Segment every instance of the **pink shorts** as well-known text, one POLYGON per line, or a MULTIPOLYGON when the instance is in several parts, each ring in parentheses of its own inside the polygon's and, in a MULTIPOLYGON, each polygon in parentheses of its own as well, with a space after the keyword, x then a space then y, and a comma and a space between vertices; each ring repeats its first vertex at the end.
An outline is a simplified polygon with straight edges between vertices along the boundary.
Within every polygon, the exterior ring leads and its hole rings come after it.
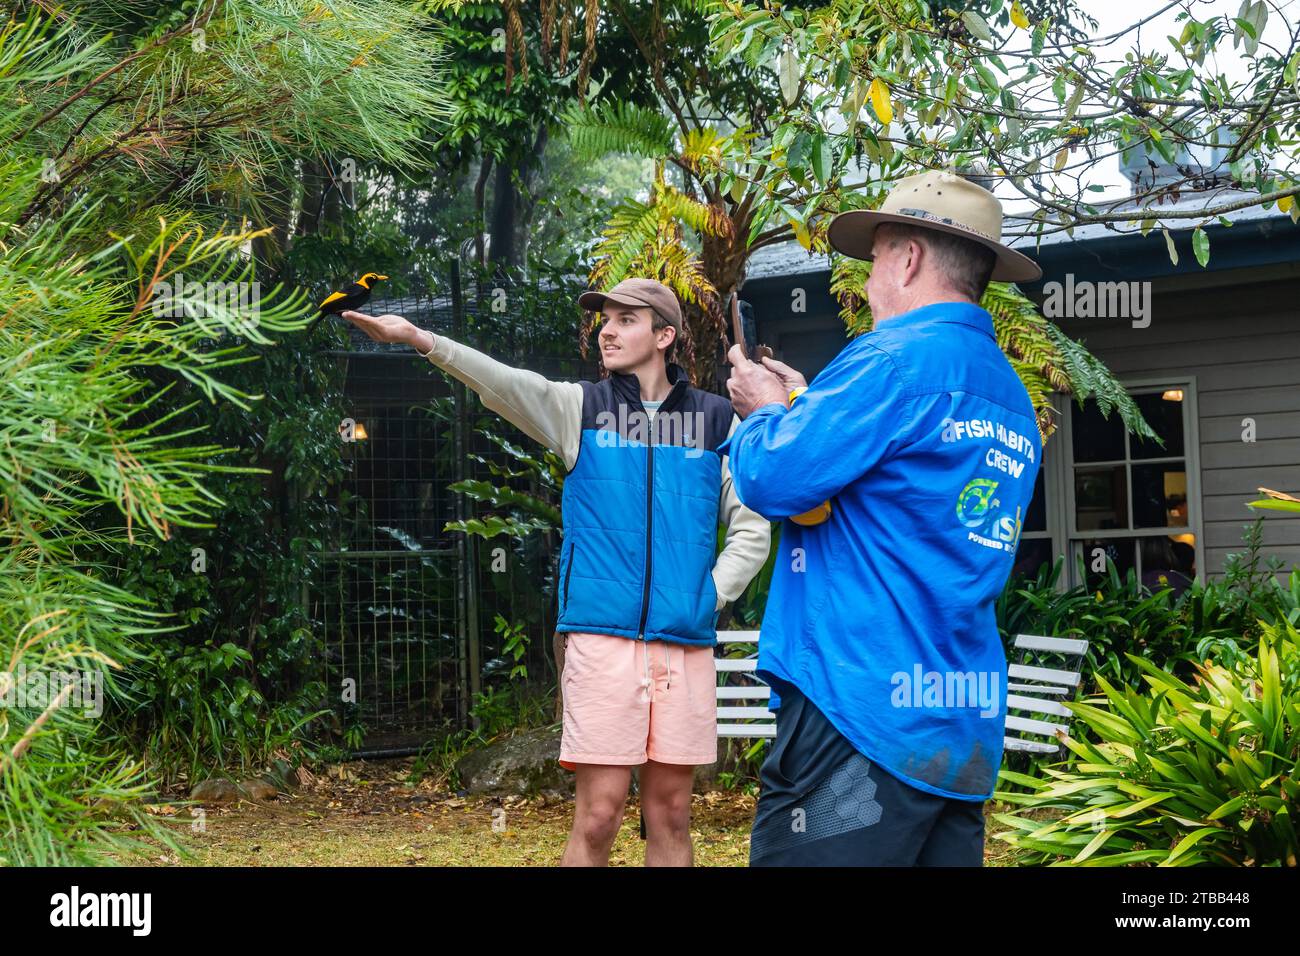
POLYGON ((566 637, 562 677, 563 721, 560 764, 570 771, 576 763, 608 765, 639 765, 651 760, 659 763, 694 765, 716 762, 716 678, 713 647, 696 647, 661 641, 646 642, 615 635, 569 632, 566 637))

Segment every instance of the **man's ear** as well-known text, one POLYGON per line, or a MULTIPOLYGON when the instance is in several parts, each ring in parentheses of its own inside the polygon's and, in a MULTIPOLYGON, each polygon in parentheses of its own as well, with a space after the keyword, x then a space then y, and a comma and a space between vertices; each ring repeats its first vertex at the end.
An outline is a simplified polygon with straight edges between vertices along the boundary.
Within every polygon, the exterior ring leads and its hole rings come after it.
POLYGON ((660 336, 658 346, 665 351, 675 342, 677 334, 676 328, 671 325, 667 325, 658 331, 660 336), (666 332, 672 333, 665 341, 662 334, 666 332))
POLYGON ((903 266, 901 280, 901 284, 908 284, 919 276, 922 264, 928 251, 924 244, 913 237, 906 239, 906 247, 909 255, 903 266))

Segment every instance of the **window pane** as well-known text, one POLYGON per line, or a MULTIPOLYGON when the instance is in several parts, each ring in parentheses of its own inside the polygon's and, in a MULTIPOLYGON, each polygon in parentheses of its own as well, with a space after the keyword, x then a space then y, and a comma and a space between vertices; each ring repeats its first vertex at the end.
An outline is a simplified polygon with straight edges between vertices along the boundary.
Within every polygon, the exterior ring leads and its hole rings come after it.
POLYGON ((1128 529, 1126 473, 1124 465, 1099 468, 1077 468, 1075 475, 1076 528, 1081 531, 1091 530, 1128 529))
POLYGON ((1165 464, 1132 465, 1133 493, 1133 513, 1135 526, 1139 528, 1166 527, 1185 527, 1188 521, 1186 478, 1185 465, 1181 462, 1165 464))
POLYGON ((1103 419, 1094 401, 1088 401, 1082 410, 1076 405, 1071 406, 1071 422, 1073 457, 1075 462, 1115 461, 1125 459, 1124 431, 1123 424, 1117 413, 1113 412, 1108 419, 1103 419))
POLYGON ((1124 579, 1129 570, 1135 570, 1136 544, 1135 539, 1113 539, 1095 538, 1077 542, 1076 561, 1081 554, 1086 583, 1089 589, 1096 589, 1106 578, 1108 573, 1106 562, 1113 563, 1117 568, 1120 578, 1124 579))
POLYGON ((1166 537, 1153 537, 1140 539, 1139 549, 1141 562, 1143 585, 1153 591, 1171 587, 1177 597, 1191 584, 1195 576, 1195 536, 1186 534, 1166 537))
POLYGON ((1179 388, 1172 388, 1161 392, 1149 393, 1133 396, 1145 420, 1165 443, 1163 448, 1155 442, 1131 436, 1130 440, 1133 459, 1167 457, 1180 457, 1184 455, 1183 414, 1185 391, 1179 388))
POLYGON ((1037 475, 1031 500, 1024 521, 1022 531, 1027 532, 1046 531, 1045 486, 1044 472, 1046 468, 1040 467, 1037 475))
POLYGON ((1050 538, 1026 538, 1022 537, 1017 550, 1011 576, 1015 577, 1023 575, 1036 576, 1043 564, 1051 564, 1054 559, 1050 538))

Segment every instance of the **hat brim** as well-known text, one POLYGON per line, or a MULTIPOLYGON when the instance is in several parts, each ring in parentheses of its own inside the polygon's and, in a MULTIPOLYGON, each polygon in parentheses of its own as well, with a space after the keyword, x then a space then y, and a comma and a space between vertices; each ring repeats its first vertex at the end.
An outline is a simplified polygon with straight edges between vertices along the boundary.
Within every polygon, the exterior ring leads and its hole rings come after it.
POLYGON ((582 293, 577 300, 579 307, 591 311, 602 311, 607 301, 630 306, 654 308, 650 303, 640 301, 624 296, 617 296, 595 290, 589 290, 582 293))
POLYGON ((997 258, 990 278, 994 281, 1007 282, 1034 282, 1044 275, 1040 266, 1029 257, 1003 244, 961 227, 939 223, 913 216, 869 210, 852 210, 835 215, 828 229, 828 240, 834 249, 850 257, 869 261, 873 259, 871 251, 875 230, 882 223, 892 222, 919 226, 959 236, 975 242, 993 251, 997 258))

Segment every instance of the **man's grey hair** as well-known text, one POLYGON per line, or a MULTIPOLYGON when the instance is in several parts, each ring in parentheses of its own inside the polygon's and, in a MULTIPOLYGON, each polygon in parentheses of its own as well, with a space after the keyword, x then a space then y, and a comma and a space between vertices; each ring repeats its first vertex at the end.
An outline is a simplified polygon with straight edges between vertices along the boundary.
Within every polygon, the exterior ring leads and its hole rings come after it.
POLYGON ((963 237, 931 228, 903 223, 890 222, 879 225, 878 230, 887 230, 883 237, 893 249, 906 240, 915 240, 926 249, 944 282, 954 291, 978 303, 984 294, 996 263, 996 254, 986 246, 963 237))

